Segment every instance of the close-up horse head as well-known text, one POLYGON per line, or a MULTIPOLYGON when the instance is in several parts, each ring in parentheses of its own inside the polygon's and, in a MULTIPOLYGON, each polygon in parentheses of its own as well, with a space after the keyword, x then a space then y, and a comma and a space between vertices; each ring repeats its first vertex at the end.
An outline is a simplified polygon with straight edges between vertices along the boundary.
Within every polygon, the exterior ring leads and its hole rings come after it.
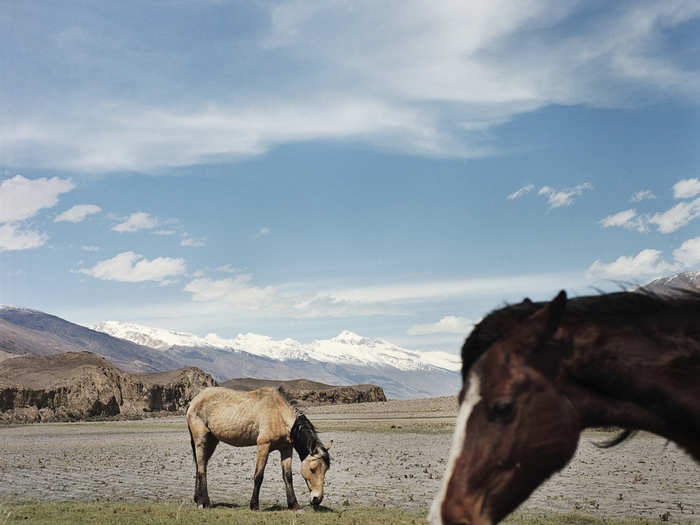
POLYGON ((700 427, 700 383, 696 380, 700 371, 700 349, 697 338, 700 315, 700 295, 688 292, 664 297, 643 290, 574 298, 570 301, 563 290, 551 302, 535 303, 526 298, 522 303, 501 308, 486 316, 467 337, 462 349, 462 387, 458 397, 459 408, 453 441, 441 489, 431 507, 430 523, 479 525, 497 523, 527 498, 549 476, 565 467, 576 451, 581 430, 591 427, 617 426, 627 430, 600 446, 614 446, 639 430, 648 430, 675 442, 700 461, 700 443, 697 438, 700 427))
MULTIPOLYGON (((510 318, 509 336, 493 343, 486 352, 482 352, 466 372, 459 398, 459 410, 451 452, 441 491, 434 503, 430 518, 432 523, 488 524, 497 522, 517 506, 549 475, 564 466, 575 452, 578 440, 579 422, 568 400, 556 392, 547 376, 547 371, 535 366, 540 359, 534 354, 542 349, 556 330, 566 301, 566 294, 560 294, 551 304, 538 309, 527 300, 521 306, 527 310, 534 310, 533 315, 510 318)), ((487 318, 474 331, 471 339, 464 344, 466 351, 479 352, 473 346, 494 319, 487 318)))

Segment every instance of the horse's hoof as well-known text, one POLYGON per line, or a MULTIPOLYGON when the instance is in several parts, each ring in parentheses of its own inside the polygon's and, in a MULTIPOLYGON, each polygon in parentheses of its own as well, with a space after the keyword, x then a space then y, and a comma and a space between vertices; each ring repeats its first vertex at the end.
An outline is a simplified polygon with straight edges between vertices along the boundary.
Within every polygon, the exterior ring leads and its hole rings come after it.
POLYGON ((294 504, 288 506, 289 510, 297 511, 302 509, 302 508, 298 503, 294 503, 294 504))
POLYGON ((253 511, 258 511, 259 509, 259 505, 257 504, 252 504, 251 502, 250 506, 250 510, 253 511))

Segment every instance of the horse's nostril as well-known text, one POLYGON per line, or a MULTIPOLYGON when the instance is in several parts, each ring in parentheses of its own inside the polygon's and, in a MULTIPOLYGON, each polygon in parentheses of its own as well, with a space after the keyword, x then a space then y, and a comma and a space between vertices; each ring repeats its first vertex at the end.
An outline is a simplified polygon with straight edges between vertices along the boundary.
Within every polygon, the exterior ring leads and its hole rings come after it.
POLYGON ((312 500, 312 505, 315 506, 319 505, 321 503, 321 499, 317 497, 314 497, 312 500))

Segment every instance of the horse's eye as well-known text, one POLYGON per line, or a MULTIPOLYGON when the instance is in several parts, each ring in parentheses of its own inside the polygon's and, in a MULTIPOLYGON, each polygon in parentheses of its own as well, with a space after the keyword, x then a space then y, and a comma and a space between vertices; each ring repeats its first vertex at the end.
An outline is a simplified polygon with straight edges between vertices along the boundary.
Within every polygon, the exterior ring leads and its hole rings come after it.
POLYGON ((508 422, 513 418, 515 411, 515 405, 514 401, 510 400, 498 400, 491 405, 489 412, 489 419, 493 421, 494 420, 499 420, 503 421, 508 422))

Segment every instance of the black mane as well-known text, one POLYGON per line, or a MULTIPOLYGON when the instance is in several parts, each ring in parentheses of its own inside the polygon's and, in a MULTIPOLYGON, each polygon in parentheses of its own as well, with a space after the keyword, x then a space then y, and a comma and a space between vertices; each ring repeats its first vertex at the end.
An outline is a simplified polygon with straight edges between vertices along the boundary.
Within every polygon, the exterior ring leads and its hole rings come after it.
MULTIPOLYGON (((620 292, 572 298, 566 302, 564 317, 570 321, 593 321, 608 325, 617 325, 624 324, 636 326, 645 331, 649 328, 649 316, 667 314, 700 316, 700 293, 686 290, 672 290, 672 293, 662 295, 641 288, 631 292, 620 292)), ((462 348, 462 375, 464 381, 471 367, 487 349, 509 332, 512 325, 528 317, 547 304, 549 302, 533 302, 526 298, 522 303, 511 305, 492 311, 477 325, 466 339, 462 348)))
POLYGON ((303 413, 297 411, 297 416, 290 432, 292 443, 302 461, 309 455, 317 451, 328 467, 330 467, 330 457, 328 452, 319 439, 314 426, 303 413))

